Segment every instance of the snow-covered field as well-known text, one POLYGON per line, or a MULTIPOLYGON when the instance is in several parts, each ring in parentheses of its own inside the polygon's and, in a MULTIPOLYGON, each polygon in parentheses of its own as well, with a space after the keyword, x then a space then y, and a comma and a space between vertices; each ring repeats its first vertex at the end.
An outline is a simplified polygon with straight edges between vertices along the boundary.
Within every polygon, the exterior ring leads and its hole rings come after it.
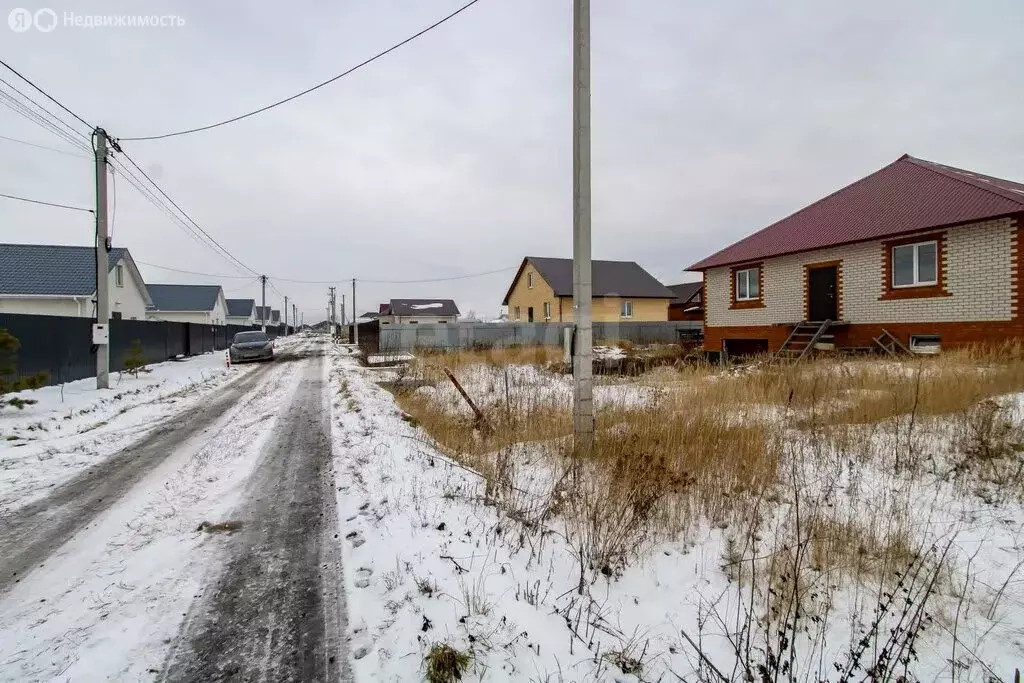
MULTIPOLYGON (((1024 495, 1005 480, 1019 482, 1020 443, 1008 443, 1011 455, 982 458, 985 469, 950 469, 971 429, 988 429, 1000 420, 967 413, 948 419, 910 415, 830 431, 805 429, 806 413, 769 406, 709 406, 702 419, 736 412, 740 422, 766 423, 779 438, 780 482, 758 495, 718 482, 726 500, 706 501, 686 485, 658 502, 657 523, 633 531, 642 537, 621 564, 591 565, 594 555, 580 548, 602 533, 612 537, 639 504, 634 497, 625 507, 587 507, 604 491, 624 488, 631 472, 611 473, 607 489, 584 483, 569 500, 561 493, 566 468, 543 443, 504 449, 489 480, 447 457, 378 384, 383 373, 360 367, 347 351, 337 351, 332 372, 333 420, 339 488, 338 501, 355 671, 359 681, 420 681, 440 643, 467 655, 465 680, 580 681, 739 680, 762 664, 785 680, 863 680, 868 667, 888 658, 885 675, 913 680, 1011 680, 1024 655, 1024 495), (794 641, 792 665, 776 655, 794 641), (595 513, 581 524, 580 511, 595 513)), ((566 406, 568 380, 528 366, 479 366, 460 367, 456 374, 484 412, 530 401, 566 406)), ((598 388, 599 401, 641 410, 662 402, 668 390, 640 382, 610 382, 598 388)), ((441 382, 414 390, 442 411, 468 418, 468 409, 452 386, 441 382)), ((1021 424, 1020 395, 1002 399, 999 415, 1021 424)), ((740 457, 725 450, 706 454, 707 460, 740 457)), ((583 478, 600 480, 600 472, 586 469, 583 478)), ((984 432, 996 441, 1012 435, 984 432)), ((693 420, 694 438, 704 422, 693 420)))

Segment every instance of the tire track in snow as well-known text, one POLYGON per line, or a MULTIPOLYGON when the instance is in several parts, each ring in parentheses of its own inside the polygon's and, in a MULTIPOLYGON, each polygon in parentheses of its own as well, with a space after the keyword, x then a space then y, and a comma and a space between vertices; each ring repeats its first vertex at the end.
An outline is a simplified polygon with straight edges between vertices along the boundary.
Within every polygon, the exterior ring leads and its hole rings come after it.
MULTIPOLYGON (((115 503, 147 474, 167 458, 180 444, 211 426, 265 377, 268 365, 224 386, 212 395, 209 401, 168 419, 142 439, 105 459, 62 484, 46 496, 15 510, 0 526, 0 597, 34 568, 46 560, 53 552, 115 503)), ((298 353, 298 349, 290 350, 282 355, 284 360, 298 353)))
POLYGON ((218 579, 192 607, 164 667, 163 680, 174 683, 231 679, 247 681, 351 681, 347 654, 340 636, 345 630, 337 526, 332 449, 323 352, 307 364, 299 390, 278 420, 279 429, 267 444, 247 486, 246 497, 235 516, 245 520, 246 527, 233 539, 232 556, 218 579))

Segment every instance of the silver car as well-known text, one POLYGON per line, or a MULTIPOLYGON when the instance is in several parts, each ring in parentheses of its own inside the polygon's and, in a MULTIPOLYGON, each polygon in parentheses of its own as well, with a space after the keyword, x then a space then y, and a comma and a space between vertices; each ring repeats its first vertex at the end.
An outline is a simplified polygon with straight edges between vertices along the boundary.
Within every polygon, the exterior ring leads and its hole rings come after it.
POLYGON ((265 332, 259 331, 240 332, 235 335, 229 350, 230 359, 233 364, 246 361, 269 361, 274 359, 274 343, 265 332))

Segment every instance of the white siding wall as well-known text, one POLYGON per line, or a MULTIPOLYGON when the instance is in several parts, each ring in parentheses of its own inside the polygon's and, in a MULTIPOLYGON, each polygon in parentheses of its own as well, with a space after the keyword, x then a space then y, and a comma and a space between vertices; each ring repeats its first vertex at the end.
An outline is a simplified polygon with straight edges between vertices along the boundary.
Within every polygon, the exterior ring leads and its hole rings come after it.
POLYGON ((764 308, 730 310, 730 268, 724 267, 707 270, 707 326, 755 326, 798 322, 805 316, 804 265, 818 262, 842 260, 842 318, 851 323, 1006 321, 1013 319, 1012 274, 1016 224, 1015 219, 1005 218, 951 229, 945 232, 946 288, 951 297, 878 301, 883 289, 883 248, 880 240, 768 259, 764 263, 764 308))
MULTIPOLYGON (((0 312, 9 313, 95 318, 95 307, 93 302, 95 292, 79 297, 80 304, 70 297, 57 299, 18 297, 0 298, 0 312)), ((120 312, 124 319, 146 320, 146 306, 141 289, 132 276, 129 266, 121 259, 116 265, 123 266, 123 286, 118 286, 116 280, 116 267, 110 270, 108 278, 111 313, 120 312)))
MULTIPOLYGON (((123 266, 123 286, 118 287, 116 283, 116 267, 109 272, 109 288, 111 304, 110 308, 111 312, 120 312, 123 319, 129 319, 146 320, 146 304, 140 287, 132 276, 129 267, 122 258, 117 265, 123 266)), ((90 303, 90 316, 94 314, 90 303)))
POLYGON ((234 325, 251 326, 255 324, 254 316, 228 316, 226 319, 228 325, 234 325))
POLYGON ((153 320, 161 320, 175 322, 179 322, 203 324, 214 324, 212 316, 210 312, 167 312, 157 311, 148 313, 148 319, 153 320))
POLYGON ((92 305, 91 296, 79 297, 78 302, 70 298, 52 299, 14 297, 8 298, 0 297, 0 313, 78 317, 92 317, 93 303, 92 305))

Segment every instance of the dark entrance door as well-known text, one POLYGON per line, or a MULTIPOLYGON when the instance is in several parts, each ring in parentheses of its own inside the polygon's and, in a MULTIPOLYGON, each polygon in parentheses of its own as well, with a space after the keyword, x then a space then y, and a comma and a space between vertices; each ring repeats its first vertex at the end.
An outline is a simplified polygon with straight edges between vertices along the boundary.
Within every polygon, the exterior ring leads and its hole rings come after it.
POLYGON ((838 272, 837 266, 826 266, 828 267, 811 268, 808 272, 808 316, 811 321, 837 320, 838 314, 837 280, 838 272))
POLYGON ((528 322, 533 323, 534 321, 534 308, 532 307, 528 307, 528 322))

